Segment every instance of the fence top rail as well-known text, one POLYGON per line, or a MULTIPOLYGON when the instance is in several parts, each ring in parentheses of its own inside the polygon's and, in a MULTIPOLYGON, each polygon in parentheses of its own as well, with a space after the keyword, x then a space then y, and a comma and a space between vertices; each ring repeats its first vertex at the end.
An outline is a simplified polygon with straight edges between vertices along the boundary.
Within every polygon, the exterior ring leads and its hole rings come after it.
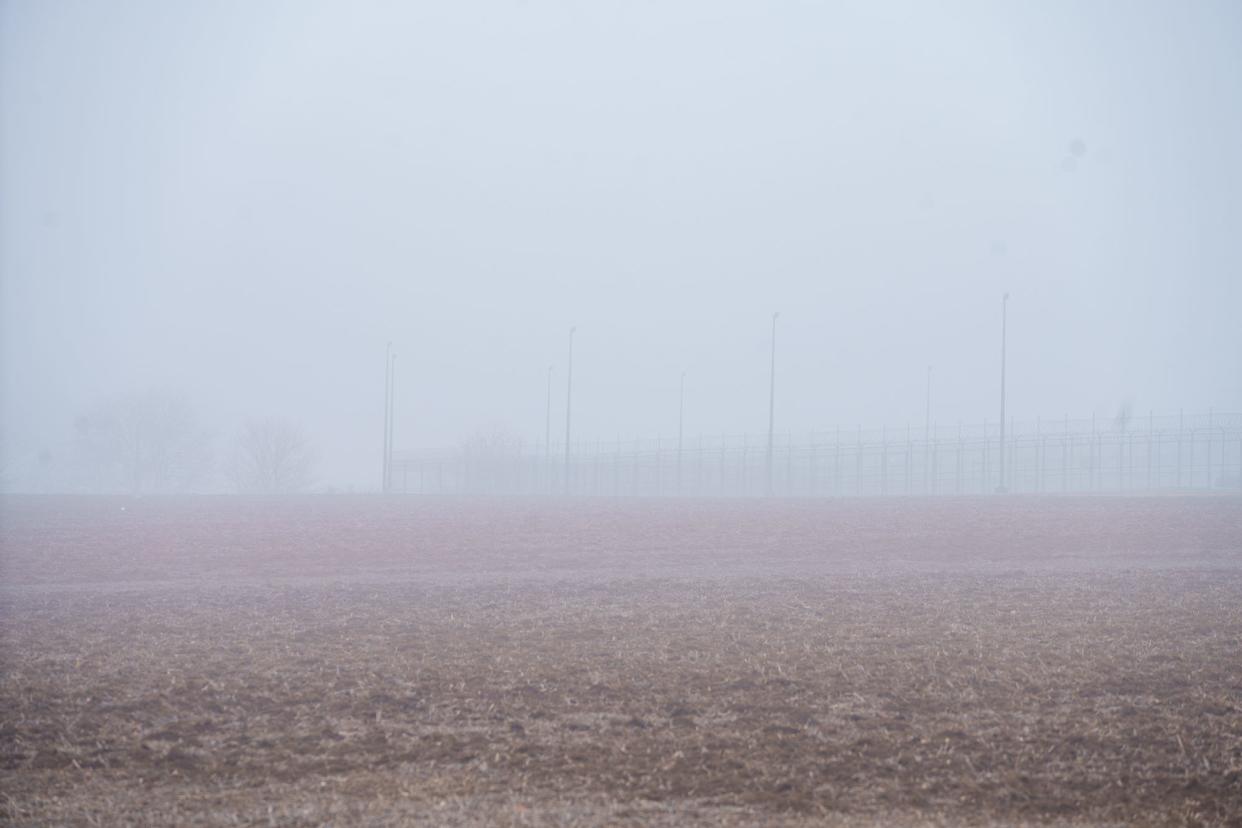
MULTIPOLYGON (((1122 418, 1043 418, 1006 423, 1006 444, 1014 448, 1092 441, 1108 445, 1146 439, 1242 439, 1242 412, 1213 412, 1190 415, 1145 415, 1122 418)), ((921 426, 879 427, 844 426, 799 433, 778 433, 773 436, 773 450, 782 457, 790 454, 819 455, 826 451, 849 453, 880 451, 929 450, 956 447, 981 450, 998 444, 1000 429, 998 421, 977 423, 934 424, 929 430, 921 426)), ((691 436, 574 441, 570 447, 570 458, 650 458, 712 454, 729 456, 766 457, 768 441, 767 434, 695 434, 691 436)), ((458 462, 564 462, 565 444, 536 442, 489 449, 459 448, 427 448, 392 452, 396 463, 458 462)))

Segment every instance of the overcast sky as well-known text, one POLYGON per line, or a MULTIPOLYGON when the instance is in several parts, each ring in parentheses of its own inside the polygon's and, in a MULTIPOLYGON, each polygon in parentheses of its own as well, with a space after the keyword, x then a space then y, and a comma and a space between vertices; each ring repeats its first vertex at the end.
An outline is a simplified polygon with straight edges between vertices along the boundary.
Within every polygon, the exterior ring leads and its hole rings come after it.
POLYGON ((301 421, 320 446, 325 483, 377 485, 386 341, 398 351, 398 448, 452 446, 484 427, 542 439, 547 368, 554 365, 554 434, 562 430, 568 328, 576 324, 574 433, 586 439, 674 434, 679 376, 686 371, 686 432, 766 431, 770 315, 778 310, 777 430, 800 432, 859 422, 897 426, 922 422, 926 365, 934 365, 934 418, 944 423, 997 417, 1001 294, 1009 290, 1009 408, 1014 417, 1113 415, 1125 403, 1139 411, 1242 410, 1242 3, 1223 2, 505 2, 62 2, 7 0, 0 5, 0 416, 7 453, 63 444, 77 412, 112 394, 154 386, 181 389, 223 440, 247 417, 278 415, 301 421))

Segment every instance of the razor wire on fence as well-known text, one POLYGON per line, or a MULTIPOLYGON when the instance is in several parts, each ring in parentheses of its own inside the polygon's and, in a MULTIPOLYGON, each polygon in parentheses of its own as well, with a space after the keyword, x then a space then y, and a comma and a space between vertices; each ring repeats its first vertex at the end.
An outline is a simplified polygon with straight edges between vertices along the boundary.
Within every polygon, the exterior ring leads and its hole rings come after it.
POLYGON ((1002 491, 1018 493, 1114 493, 1177 490, 1242 490, 1242 414, 1211 414, 1200 417, 1156 417, 1104 420, 1041 419, 1031 423, 1007 423, 1003 439, 998 423, 911 428, 836 428, 807 435, 775 434, 770 449, 767 435, 698 435, 694 437, 572 442, 567 455, 564 443, 502 450, 414 451, 394 454, 390 491, 431 494, 561 494, 607 496, 800 496, 970 495, 1002 491))

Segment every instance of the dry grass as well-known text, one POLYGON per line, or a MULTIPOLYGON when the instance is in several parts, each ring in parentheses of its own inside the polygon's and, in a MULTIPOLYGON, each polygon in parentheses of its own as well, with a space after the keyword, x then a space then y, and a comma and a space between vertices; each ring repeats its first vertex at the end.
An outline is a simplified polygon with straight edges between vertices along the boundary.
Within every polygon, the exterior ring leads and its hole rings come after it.
POLYGON ((117 516, 119 501, 6 501, 0 695, 0 816, 18 824, 688 824, 1242 824, 1242 504, 1234 500, 1040 501, 873 504, 587 504, 578 508, 511 502, 414 504, 343 499, 294 502, 144 502, 117 516))

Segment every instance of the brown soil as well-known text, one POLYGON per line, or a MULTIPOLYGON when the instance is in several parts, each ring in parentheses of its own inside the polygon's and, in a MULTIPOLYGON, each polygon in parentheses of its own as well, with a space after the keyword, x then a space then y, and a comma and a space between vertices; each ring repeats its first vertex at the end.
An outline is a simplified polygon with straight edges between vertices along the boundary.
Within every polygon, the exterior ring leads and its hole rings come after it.
POLYGON ((10 498, 0 502, 0 819, 19 824, 514 824, 1242 824, 1242 500, 1205 498, 829 501, 486 501, 332 498, 292 500, 10 498))

